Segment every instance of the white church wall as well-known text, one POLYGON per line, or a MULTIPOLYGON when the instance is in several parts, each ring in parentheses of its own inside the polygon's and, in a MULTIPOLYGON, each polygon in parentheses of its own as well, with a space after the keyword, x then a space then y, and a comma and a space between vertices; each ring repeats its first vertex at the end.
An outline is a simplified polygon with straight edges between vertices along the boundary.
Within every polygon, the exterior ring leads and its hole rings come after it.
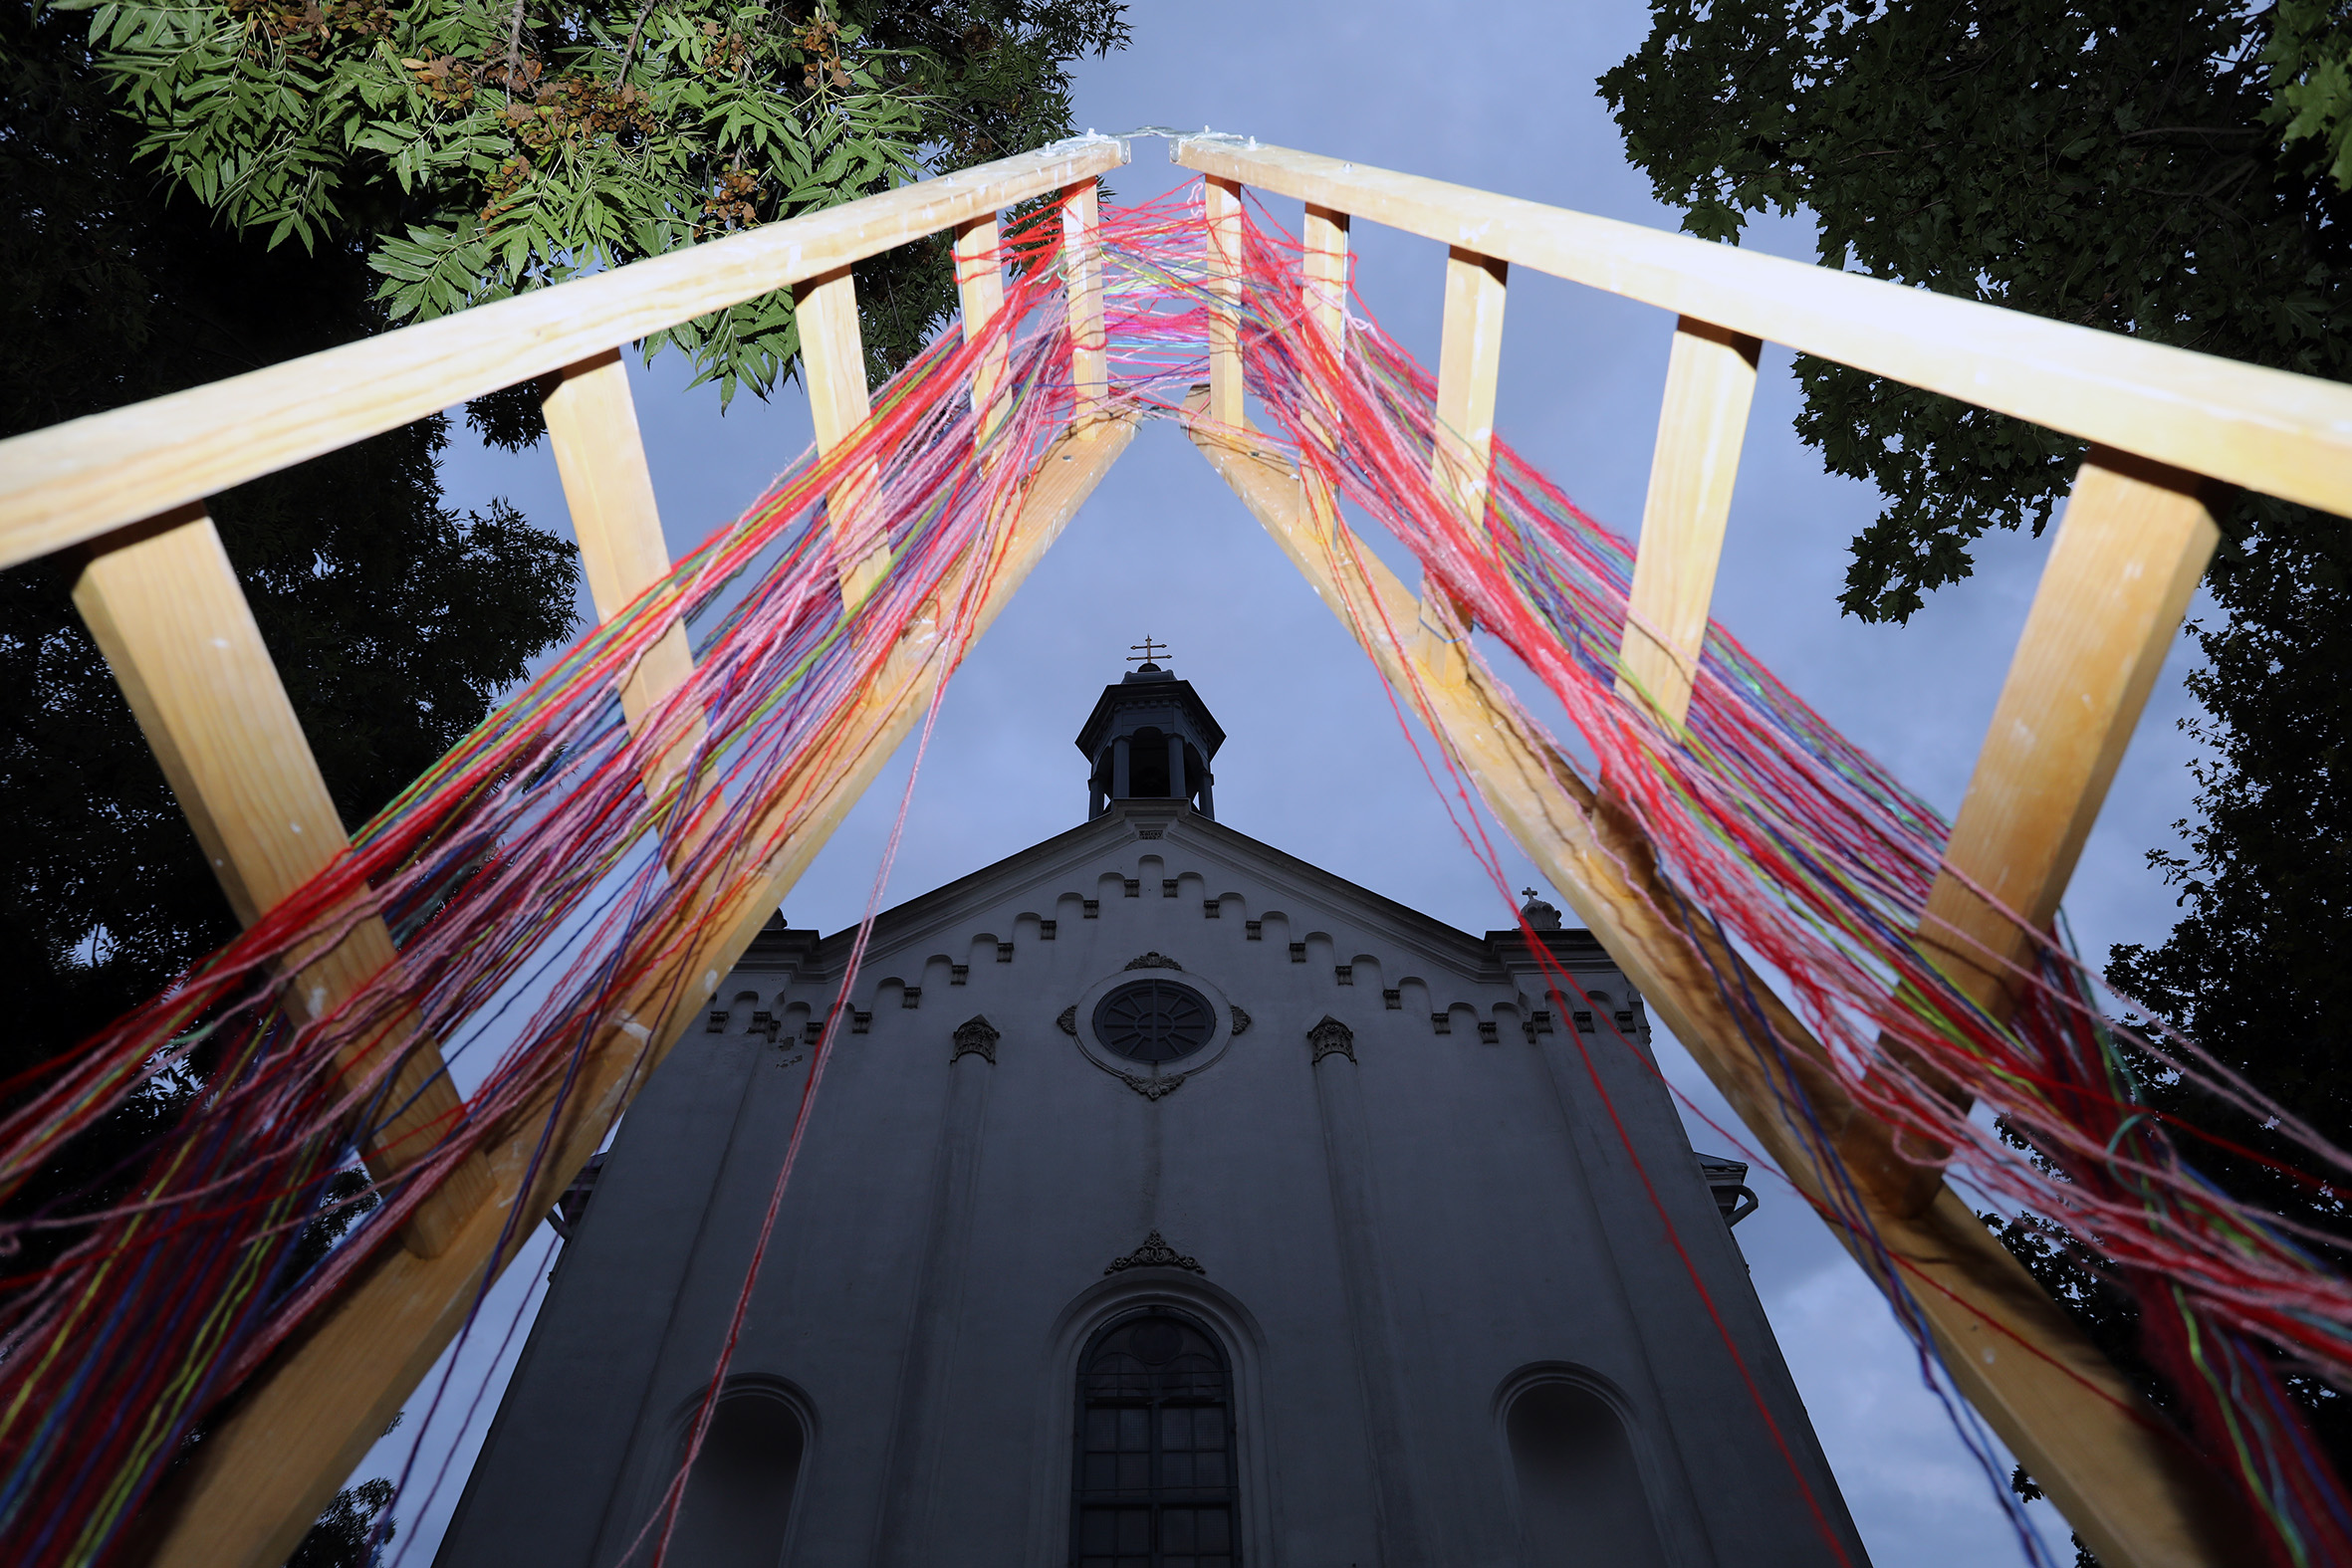
MULTIPOLYGON (((1665 1563, 1812 1564, 1826 1551, 1691 1276, 1695 1269, 1812 1487, 1861 1558, 1738 1256, 1641 1045, 1638 1002, 1594 948, 1570 959, 1612 1002, 1585 1035, 1533 966, 1173 807, 1137 802, 881 917, 851 1007, 869 1021, 837 1038, 730 1375, 798 1391, 810 1415, 789 1523, 793 1563, 1043 1565, 1068 1552, 1077 1355, 1096 1328, 1138 1303, 1184 1310, 1221 1337, 1234 1366, 1242 1561, 1263 1564, 1532 1564, 1522 1523, 1528 1470, 1509 1446, 1509 1394, 1535 1368, 1575 1367, 1614 1398, 1665 1563), (1160 973, 1191 985, 1218 1012, 1207 1046, 1158 1073, 1120 1069, 1088 1039, 1091 1006, 1121 981, 1160 973), (1195 1267, 1130 1260, 1154 1234, 1195 1267), (957 1028, 977 1016, 996 1038, 959 1050, 957 1028), (1631 1051, 1607 1031, 1619 1008, 1635 1019, 1631 1051), (1124 967, 1156 953, 1182 970, 1124 967)), ((675 1412, 707 1384, 800 1104, 811 1056, 804 1034, 752 1035, 732 1012, 722 1036, 689 1035, 628 1116, 589 1213, 568 1250, 441 1556, 448 1565, 618 1562, 675 1470, 675 1412)), ((722 995, 749 988, 778 1019, 822 1019, 832 1006, 846 938, 764 937, 722 995)))

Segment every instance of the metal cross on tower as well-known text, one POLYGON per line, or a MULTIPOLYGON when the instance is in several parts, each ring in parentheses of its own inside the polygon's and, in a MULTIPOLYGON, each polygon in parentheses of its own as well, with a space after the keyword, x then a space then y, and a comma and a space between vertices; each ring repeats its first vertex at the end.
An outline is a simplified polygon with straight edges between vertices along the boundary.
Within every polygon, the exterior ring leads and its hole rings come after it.
POLYGON ((1130 645, 1132 650, 1138 650, 1130 654, 1128 662, 1149 665, 1158 657, 1169 651, 1169 645, 1157 642, 1148 635, 1141 643, 1130 645))

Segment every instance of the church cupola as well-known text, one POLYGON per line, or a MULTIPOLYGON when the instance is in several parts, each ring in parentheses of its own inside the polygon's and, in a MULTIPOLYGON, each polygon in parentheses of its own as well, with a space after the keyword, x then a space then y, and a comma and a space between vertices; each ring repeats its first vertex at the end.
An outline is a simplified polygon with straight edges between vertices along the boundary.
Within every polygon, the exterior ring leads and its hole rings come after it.
POLYGON ((1106 813, 1112 801, 1131 799, 1190 800, 1203 815, 1214 819, 1211 763, 1225 735, 1191 685, 1153 661, 1166 647, 1147 638, 1140 648, 1140 666, 1103 691, 1075 742, 1089 764, 1089 820, 1106 813))

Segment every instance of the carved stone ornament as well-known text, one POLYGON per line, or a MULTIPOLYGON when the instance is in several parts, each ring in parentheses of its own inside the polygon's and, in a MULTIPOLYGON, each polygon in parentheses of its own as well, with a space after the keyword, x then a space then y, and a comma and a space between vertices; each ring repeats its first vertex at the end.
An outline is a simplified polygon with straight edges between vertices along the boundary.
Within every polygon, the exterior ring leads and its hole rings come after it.
POLYGON ((1137 835, 1139 839, 1161 839, 1164 834, 1164 825, 1150 825, 1137 827, 1137 835))
POLYGON ((1149 1100, 1155 1101, 1174 1091, 1189 1077, 1190 1073, 1179 1073, 1150 1077, 1121 1072, 1117 1074, 1128 1086, 1149 1100))
POLYGON ((1161 1233, 1154 1230, 1148 1233, 1145 1242, 1131 1253, 1113 1260, 1102 1272, 1107 1275, 1140 1266, 1170 1266, 1205 1275, 1205 1269, 1196 1259, 1179 1253, 1165 1241, 1161 1233))
POLYGON ((1058 1027, 1065 1033, 1074 1038, 1077 1032, 1075 1022, 1076 1007, 1073 1005, 1064 1008, 1056 1020, 1058 1027))
POLYGON ((1232 1036, 1238 1036, 1249 1029, 1252 1023, 1252 1018, 1244 1009, 1237 1006, 1231 1006, 1229 1010, 1231 1014, 1231 1023, 1230 1032, 1232 1036))
POLYGON ((983 1016, 977 1014, 954 1029, 951 1062, 968 1053, 978 1053, 993 1065, 997 1062, 996 1046, 1002 1035, 983 1016))
POLYGON ((1184 967, 1177 961, 1156 951, 1151 951, 1128 963, 1124 968, 1129 971, 1158 968, 1182 972, 1184 967))
POLYGON ((1352 1029, 1332 1016, 1326 1015, 1306 1032, 1312 1053, 1310 1062, 1317 1063, 1331 1053, 1345 1054, 1351 1062, 1355 1061, 1352 1029))

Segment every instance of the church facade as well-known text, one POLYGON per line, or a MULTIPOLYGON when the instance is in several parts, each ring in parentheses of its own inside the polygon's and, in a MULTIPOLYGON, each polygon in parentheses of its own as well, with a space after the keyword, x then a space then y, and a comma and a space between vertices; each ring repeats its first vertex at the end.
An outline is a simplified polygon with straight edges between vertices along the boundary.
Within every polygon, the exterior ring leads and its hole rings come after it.
MULTIPOLYGON (((668 1558, 683 1568, 824 1565, 1120 1568, 1794 1565, 1865 1559, 1734 1241, 1742 1167, 1695 1156, 1651 1063, 1644 1005, 1594 941, 1530 903, 1549 970, 1520 931, 1464 934, 1216 822, 1210 765, 1223 736, 1191 685, 1149 665, 1107 689, 1080 736, 1092 793, 1085 823, 877 917, 668 1558)), ((620 1564, 669 1485, 729 1325, 854 933, 822 938, 773 921, 630 1110, 588 1194, 567 1200, 570 1239, 439 1556, 444 1568, 620 1564)))

